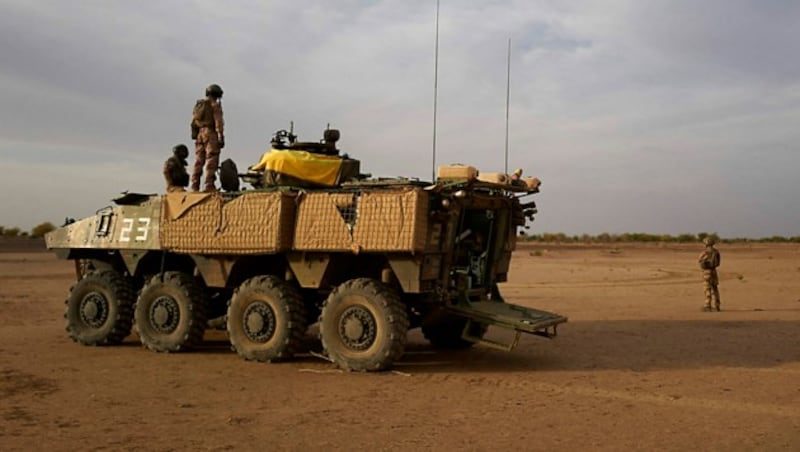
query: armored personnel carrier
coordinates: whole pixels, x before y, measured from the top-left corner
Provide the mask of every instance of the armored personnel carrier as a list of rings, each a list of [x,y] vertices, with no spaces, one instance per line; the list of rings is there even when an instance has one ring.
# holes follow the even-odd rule
[[[215,193],[125,194],[94,215],[63,226],[46,236],[47,247],[62,258],[74,260],[77,280],[66,301],[67,332],[74,341],[88,345],[119,344],[135,327],[143,346],[158,352],[181,352],[198,346],[213,317],[226,329],[232,347],[244,360],[282,361],[303,350],[307,328],[317,322],[325,354],[342,369],[372,371],[388,369],[404,353],[408,330],[419,327],[434,347],[463,348],[476,343],[511,350],[523,332],[552,338],[564,316],[506,303],[497,286],[506,279],[518,229],[536,212],[534,203],[523,199],[538,191],[538,183],[512,184],[494,176],[484,181],[471,167],[443,167],[436,181],[366,178],[358,173],[358,161],[341,163],[330,183],[311,182],[286,185],[281,179],[297,182],[302,176],[269,169],[251,170],[240,176],[258,189]],[[513,339],[500,343],[483,338],[489,326],[513,330]],[[305,152],[301,146],[277,151]],[[339,153],[325,152],[323,157],[336,157]]]

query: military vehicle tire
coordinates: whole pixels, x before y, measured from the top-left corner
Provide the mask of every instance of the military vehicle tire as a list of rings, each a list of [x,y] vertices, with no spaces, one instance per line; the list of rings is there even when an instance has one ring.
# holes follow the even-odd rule
[[[200,344],[207,324],[206,313],[206,293],[193,276],[182,272],[168,271],[162,275],[155,275],[144,286],[137,300],[135,310],[135,320],[140,340],[145,347],[158,352],[175,352],[188,350]]]
[[[66,330],[73,341],[86,345],[111,345],[118,344],[131,333],[135,295],[134,289],[130,280],[114,270],[89,271],[71,290],[69,297],[65,302],[66,307],[65,316],[67,325]]]
[[[443,349],[465,349],[474,345],[474,342],[463,339],[462,335],[468,319],[461,317],[445,314],[423,322],[421,329],[424,337],[436,348]],[[485,324],[473,323],[470,327],[469,335],[474,337],[483,338],[489,327]]]
[[[229,303],[227,314],[227,331],[232,347],[243,359],[266,362],[289,358],[295,354],[303,344],[307,323],[304,301],[298,290],[286,282],[274,276],[257,276],[247,280],[236,289]]]
[[[346,282],[338,286],[328,297],[322,309],[320,324],[320,335],[323,346],[328,356],[338,365],[346,370],[363,371],[378,371],[387,369],[403,354],[407,340],[407,332],[409,324],[406,308],[396,291],[376,280],[368,278],[358,278]]]

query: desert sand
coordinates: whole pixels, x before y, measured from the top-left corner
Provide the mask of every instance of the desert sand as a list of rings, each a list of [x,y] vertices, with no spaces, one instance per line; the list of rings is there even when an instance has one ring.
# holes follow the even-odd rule
[[[703,297],[700,271],[695,261],[701,245],[519,245],[508,280],[501,288],[508,301],[569,316],[554,340],[524,335],[517,348],[508,353],[478,345],[469,350],[444,352],[432,349],[417,330],[411,331],[407,352],[392,372],[348,373],[309,353],[288,362],[271,364],[244,362],[229,348],[223,331],[207,331],[205,347],[187,354],[158,354],[143,349],[134,333],[117,347],[86,347],[73,343],[64,331],[63,303],[74,280],[73,265],[44,251],[11,247],[0,253],[0,450],[453,450],[800,450],[800,245],[720,244],[722,313],[701,312]],[[506,332],[490,330],[489,338],[508,339]],[[312,328],[309,332],[309,348],[319,347]]]

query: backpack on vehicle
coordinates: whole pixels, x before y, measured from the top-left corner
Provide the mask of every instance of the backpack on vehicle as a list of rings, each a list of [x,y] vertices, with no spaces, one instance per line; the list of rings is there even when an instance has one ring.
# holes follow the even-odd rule
[[[222,162],[219,169],[220,173],[220,180],[223,190],[230,192],[240,191],[238,170],[233,160],[229,158]]]

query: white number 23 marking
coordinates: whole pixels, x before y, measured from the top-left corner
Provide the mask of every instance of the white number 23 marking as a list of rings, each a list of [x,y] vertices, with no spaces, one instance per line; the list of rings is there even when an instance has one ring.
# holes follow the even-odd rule
[[[148,217],[142,217],[137,219],[127,218],[122,218],[122,226],[119,239],[120,242],[131,242],[131,234],[133,231],[136,235],[132,239],[137,242],[142,241],[146,241],[149,229],[151,219]]]

